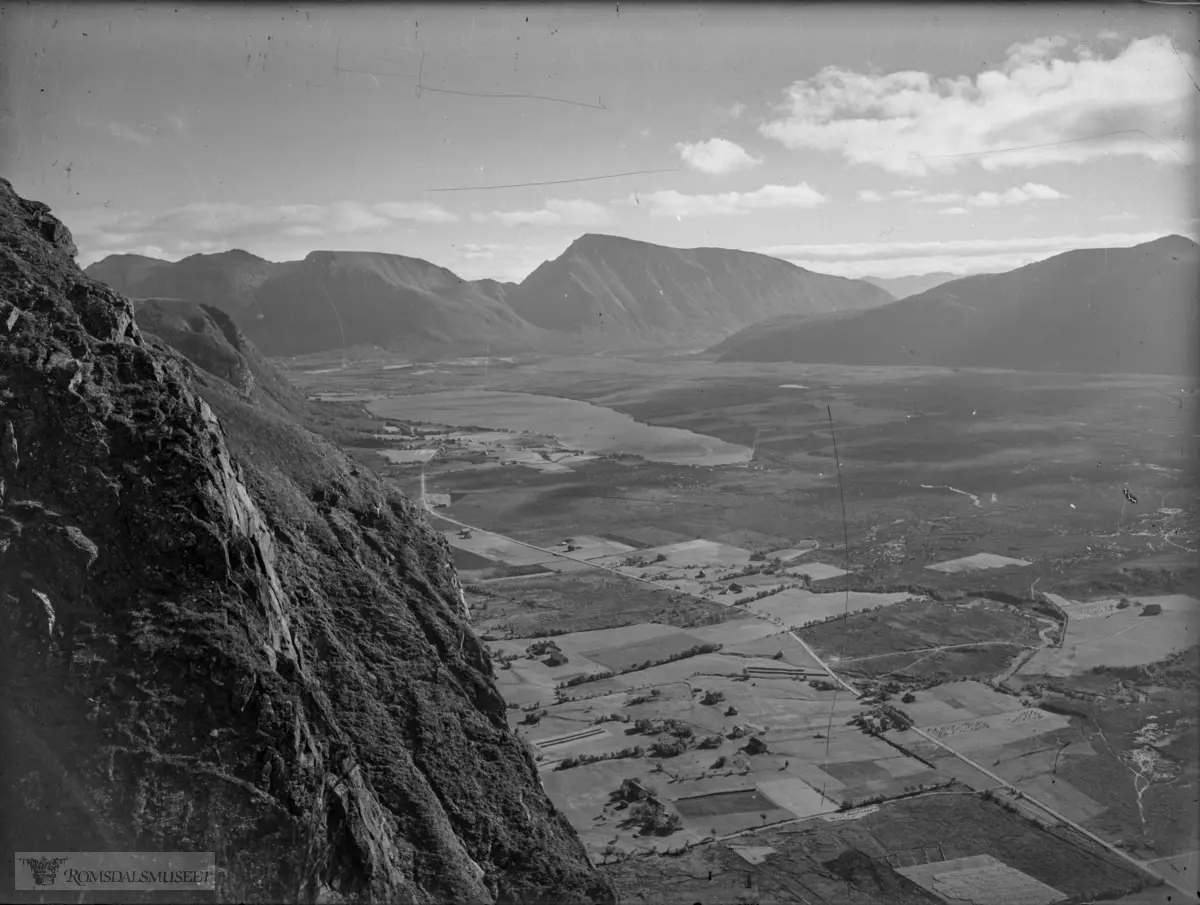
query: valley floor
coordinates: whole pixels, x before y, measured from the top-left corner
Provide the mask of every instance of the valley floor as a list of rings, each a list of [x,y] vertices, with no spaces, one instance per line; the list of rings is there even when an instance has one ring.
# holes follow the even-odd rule
[[[553,437],[473,425],[447,409],[443,425],[392,422],[376,444],[356,452],[425,504],[452,546],[474,623],[491,650],[514,727],[538,761],[545,787],[593,855],[629,894],[652,889],[654,901],[939,901],[954,887],[973,901],[1080,901],[1126,894],[1135,902],[1156,882],[1191,898],[1196,881],[1200,603],[1196,600],[1191,414],[1175,404],[1165,379],[981,372],[590,360],[513,364],[483,375],[478,364],[437,367],[418,378],[370,369],[323,374],[309,389],[364,400],[462,387],[489,389],[569,397],[659,425],[754,448],[749,463],[714,466],[652,462],[631,453],[573,448]],[[840,462],[832,456],[831,411]]]

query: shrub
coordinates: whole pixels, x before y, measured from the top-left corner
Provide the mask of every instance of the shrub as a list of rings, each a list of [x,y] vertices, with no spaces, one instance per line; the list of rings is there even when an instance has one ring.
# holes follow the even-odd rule
[[[651,747],[650,750],[653,755],[659,757],[672,757],[680,755],[686,750],[686,746],[684,742],[678,739],[673,739],[655,742]]]

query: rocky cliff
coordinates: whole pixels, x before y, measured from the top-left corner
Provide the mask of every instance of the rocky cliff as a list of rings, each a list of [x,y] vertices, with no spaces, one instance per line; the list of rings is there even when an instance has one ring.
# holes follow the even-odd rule
[[[76,268],[70,234],[42,205],[21,199],[0,179],[0,765],[0,838],[4,850],[216,851],[224,901],[612,902],[611,887],[591,869],[579,840],[542,791],[531,756],[509,730],[485,652],[462,618],[448,548],[408,500],[285,415],[258,405],[227,361],[198,367],[138,330],[130,302]],[[12,891],[12,859],[0,860],[0,885]]]

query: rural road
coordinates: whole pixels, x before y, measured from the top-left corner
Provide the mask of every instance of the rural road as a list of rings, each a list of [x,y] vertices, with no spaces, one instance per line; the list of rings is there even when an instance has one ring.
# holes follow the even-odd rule
[[[918,727],[912,726],[913,731],[1003,787],[1020,791],[1023,798],[1061,823],[1070,827],[1138,869],[1141,874],[1155,877],[1180,892],[1189,900],[1195,895],[1195,890],[1185,888],[1169,881],[1150,869],[1147,862],[1142,862],[1069,819],[1036,798],[1024,792],[984,767]],[[654,581],[625,573],[615,568],[596,564],[587,560],[534,545],[496,532],[470,525],[435,511],[429,506],[422,493],[422,503],[429,515],[459,527],[494,536],[549,555],[581,563],[593,568],[602,569],[632,580],[651,585],[659,589],[674,592],[673,588]],[[801,639],[785,625],[785,630],[823,670],[832,680],[857,697],[860,692],[845,681]],[[699,595],[691,595],[724,606],[735,606],[730,603]],[[754,612],[756,617],[781,626],[781,621]]]
[[[1162,878],[1149,867],[1149,862],[1143,862],[1110,843],[1061,814],[1033,796],[1026,793],[965,755],[914,725],[911,730],[949,753],[958,759],[995,782],[1004,789],[1020,792],[1022,799],[1031,803],[1061,823],[1073,829],[1135,867],[1143,874],[1149,874],[1157,878]],[[1185,888],[1163,878],[1166,884],[1177,890],[1189,899],[1196,894],[1195,890]]]

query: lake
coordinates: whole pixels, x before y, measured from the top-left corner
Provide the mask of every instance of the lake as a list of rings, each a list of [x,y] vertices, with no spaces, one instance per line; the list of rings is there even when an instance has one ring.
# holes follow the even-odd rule
[[[585,402],[538,394],[481,390],[453,390],[375,399],[367,404],[371,412],[384,417],[465,427],[481,427],[531,432],[555,437],[564,447],[601,454],[632,454],[653,462],[694,465],[722,465],[748,462],[752,456],[752,449],[682,429],[644,424],[627,415]]]

